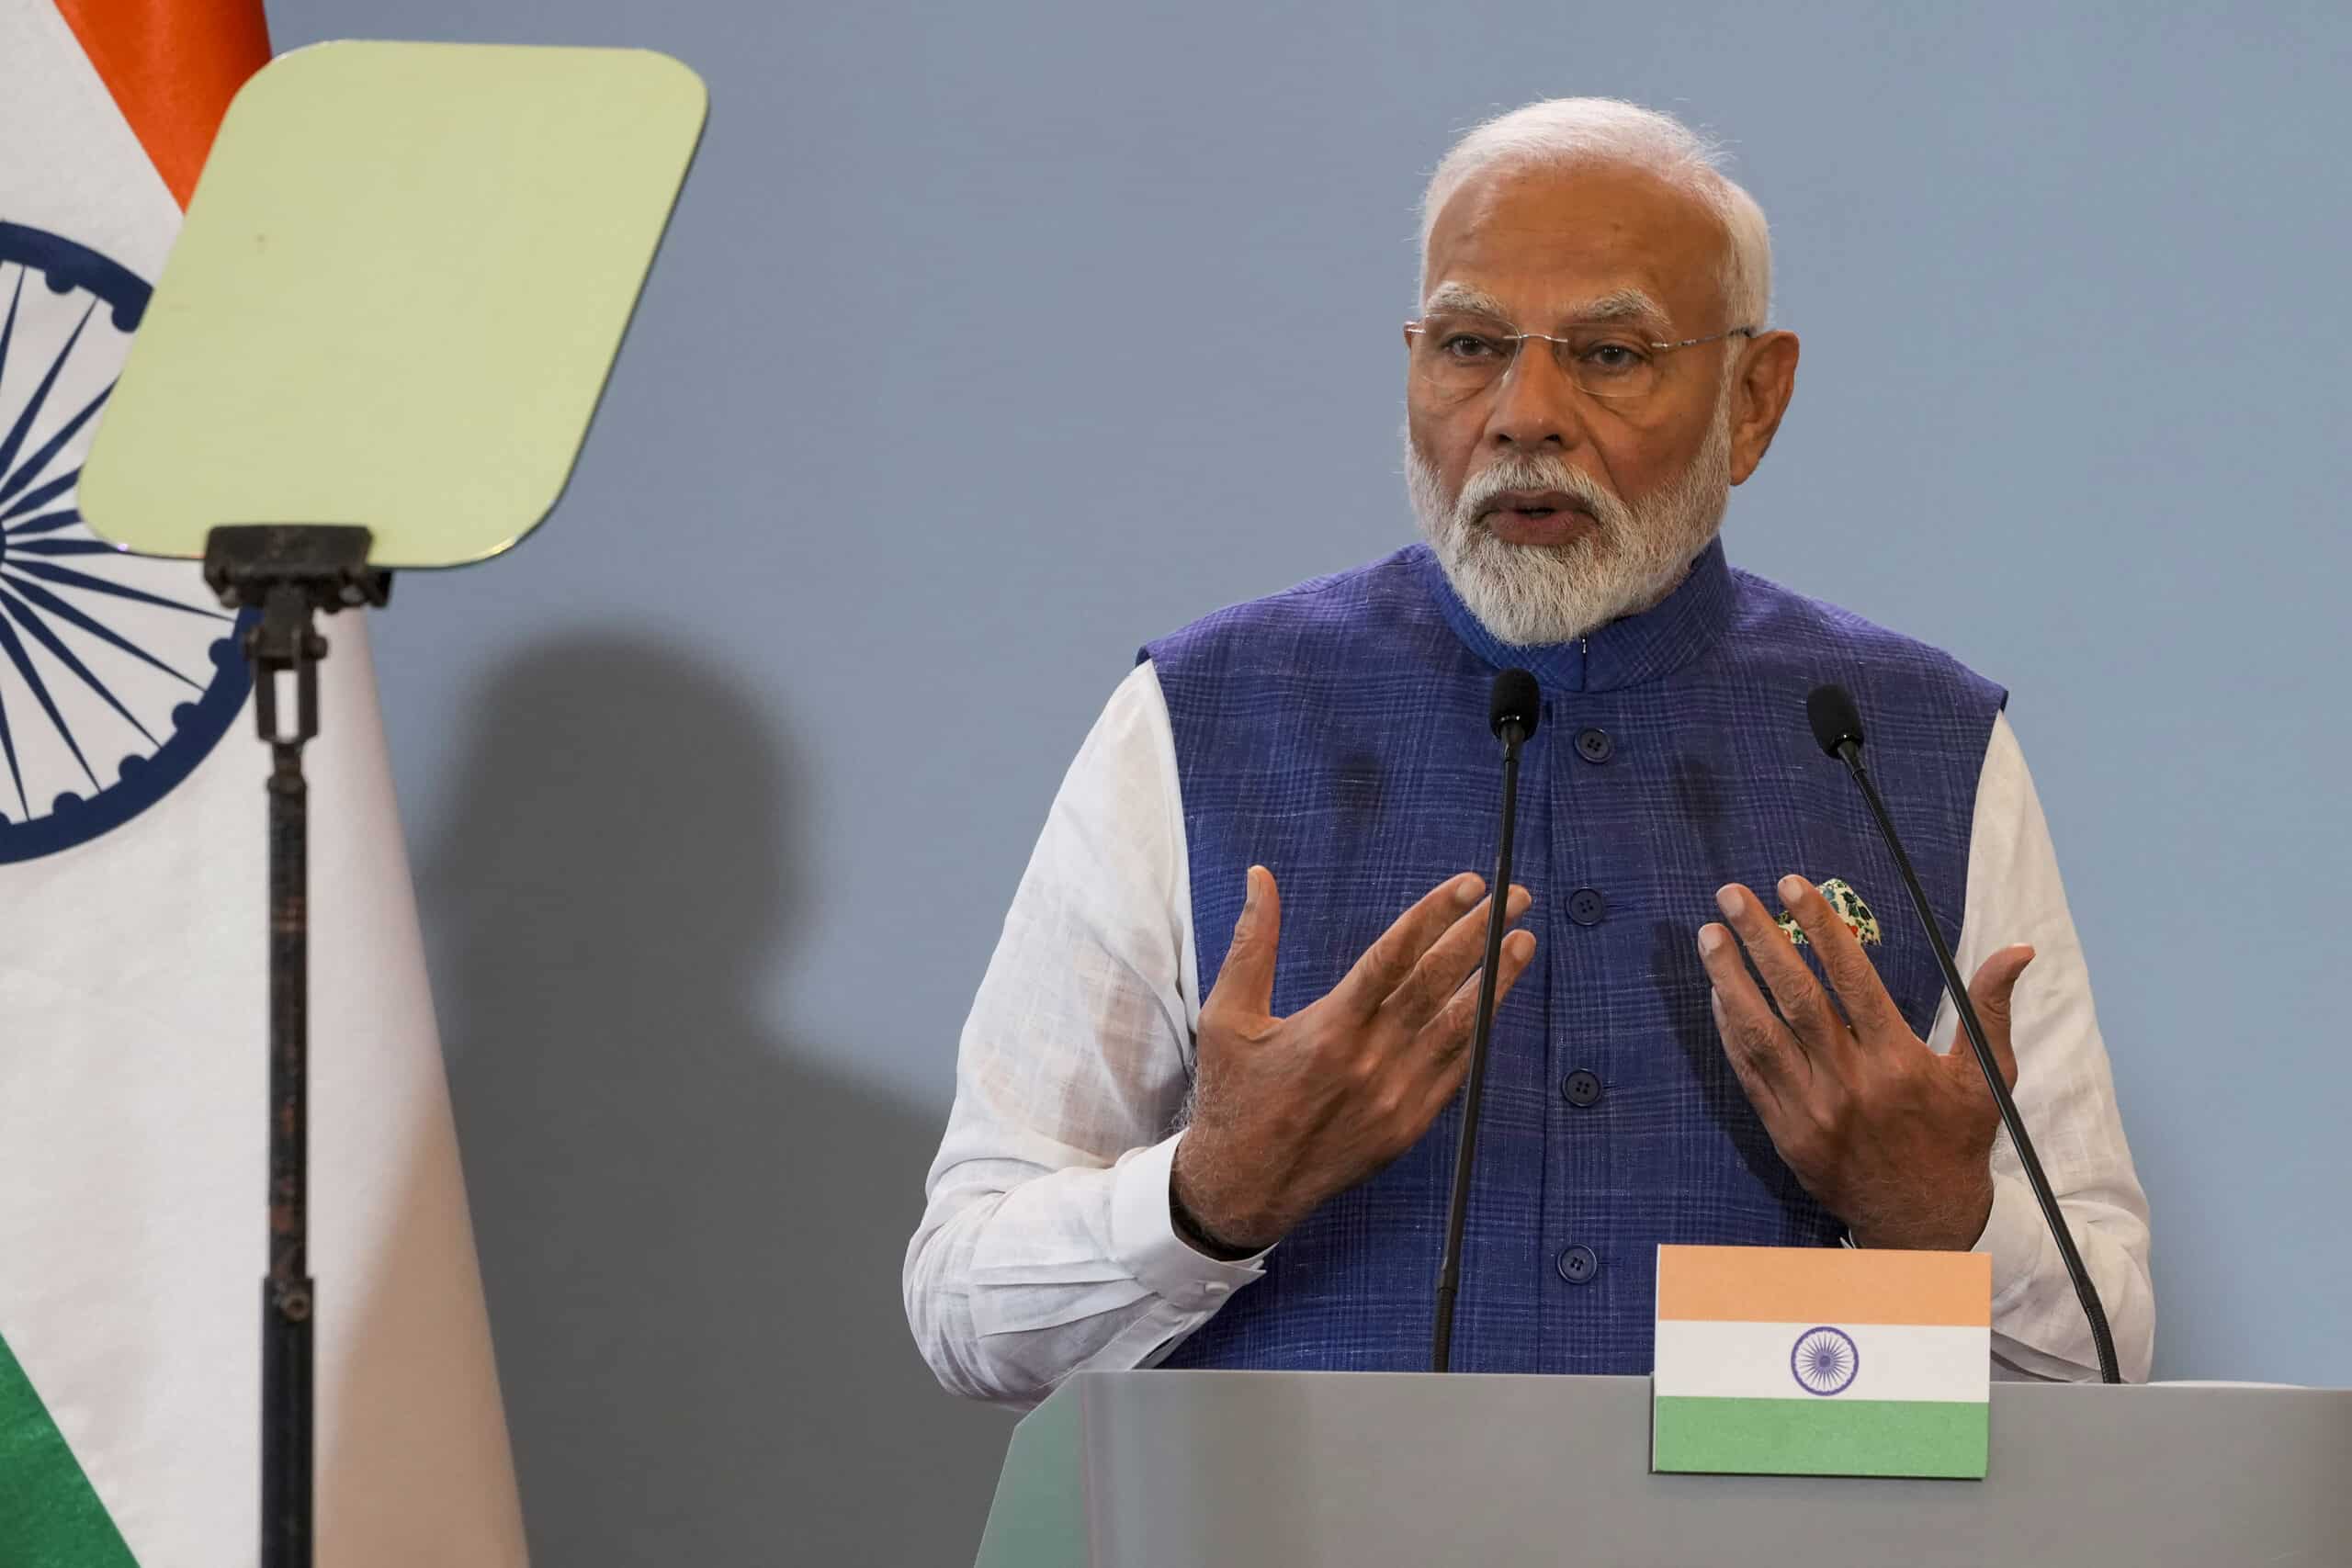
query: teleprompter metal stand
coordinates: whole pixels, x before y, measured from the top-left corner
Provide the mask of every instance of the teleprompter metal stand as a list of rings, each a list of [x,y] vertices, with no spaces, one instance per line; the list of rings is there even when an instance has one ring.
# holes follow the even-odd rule
[[[322,525],[229,525],[209,532],[203,564],[204,579],[227,607],[261,612],[243,646],[254,673],[258,731],[274,756],[268,793],[269,1157],[268,1166],[268,1272],[263,1284],[262,1557],[263,1568],[307,1568],[312,1562],[315,1285],[308,1271],[308,999],[307,785],[302,768],[302,747],[318,734],[317,667],[330,647],[312,623],[317,614],[387,604],[392,574],[367,564],[373,535],[366,527]],[[280,708],[290,685],[293,713]]]
[[[695,150],[708,107],[704,83],[683,62],[643,50],[340,40],[280,55],[248,80],[231,102],[81,468],[76,502],[93,534],[136,556],[197,561],[224,603],[260,615],[247,639],[260,732],[275,758],[269,779],[269,1260],[265,1292],[261,1562],[267,1568],[309,1568],[312,1561],[315,1296],[307,1257],[307,825],[302,750],[319,732],[317,615],[387,603],[391,570],[446,569],[490,560],[540,525],[564,491]],[[447,1540],[500,1540],[514,1527],[497,1500],[431,1497],[457,1513]],[[418,1487],[446,1494],[451,1475],[429,1432],[401,1432]],[[377,1346],[340,1336],[323,1340],[329,1357],[375,1360]],[[349,1405],[336,1420],[377,1428],[398,1414]],[[403,1364],[401,1375],[433,1378],[441,1368]],[[225,1541],[213,1561],[246,1556]]]

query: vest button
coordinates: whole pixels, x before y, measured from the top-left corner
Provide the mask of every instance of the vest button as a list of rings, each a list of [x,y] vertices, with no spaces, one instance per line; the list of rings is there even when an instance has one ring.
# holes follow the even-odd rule
[[[1607,912],[1607,903],[1603,894],[1589,887],[1575,890],[1568,901],[1568,912],[1571,919],[1580,926],[1590,927],[1600,923]]]
[[[1561,1251],[1557,1262],[1557,1269],[1562,1278],[1572,1284],[1582,1284],[1589,1281],[1598,1271],[1597,1255],[1585,1246],[1572,1246]]]
[[[1589,1070],[1577,1069],[1567,1074],[1563,1081],[1562,1091],[1564,1098],[1574,1107],[1586,1108],[1595,1104],[1602,1097],[1603,1086],[1599,1077]]]
[[[1578,753],[1587,762],[1597,764],[1607,762],[1613,753],[1614,742],[1606,732],[1597,728],[1587,728],[1579,732],[1576,739],[1576,746]]]

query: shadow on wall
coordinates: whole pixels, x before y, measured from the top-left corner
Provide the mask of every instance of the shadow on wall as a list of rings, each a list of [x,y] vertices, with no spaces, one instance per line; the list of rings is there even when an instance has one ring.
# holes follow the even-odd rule
[[[942,1393],[914,1351],[899,1299],[899,1259],[920,1210],[920,1177],[937,1144],[937,1121],[834,1075],[754,1008],[763,973],[820,911],[807,870],[808,780],[762,710],[713,669],[653,640],[603,636],[550,642],[492,671],[476,709],[446,834],[419,853],[419,892],[533,1562],[562,1568],[639,1568],[653,1562],[952,1564],[971,1560],[1010,1419]]]

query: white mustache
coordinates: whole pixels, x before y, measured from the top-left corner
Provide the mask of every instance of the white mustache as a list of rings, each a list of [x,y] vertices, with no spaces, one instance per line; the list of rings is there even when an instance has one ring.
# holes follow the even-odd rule
[[[1574,498],[1604,525],[1624,514],[1624,504],[1612,491],[1562,458],[1521,454],[1501,459],[1466,479],[1454,510],[1459,522],[1471,525],[1489,509],[1493,497],[1512,491],[1556,491]]]

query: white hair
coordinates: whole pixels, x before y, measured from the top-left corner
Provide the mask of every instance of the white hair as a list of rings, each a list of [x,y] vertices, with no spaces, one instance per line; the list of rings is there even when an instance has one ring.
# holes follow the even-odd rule
[[[1422,204],[1420,258],[1425,276],[1430,234],[1447,200],[1473,176],[1492,171],[1608,163],[1640,168],[1695,196],[1716,216],[1726,232],[1726,262],[1723,283],[1731,326],[1763,326],[1768,322],[1771,276],[1770,240],[1765,214],[1752,197],[1723,173],[1724,148],[1668,115],[1620,100],[1595,96],[1541,100],[1487,120],[1464,134],[1445,155],[1430,180]]]

